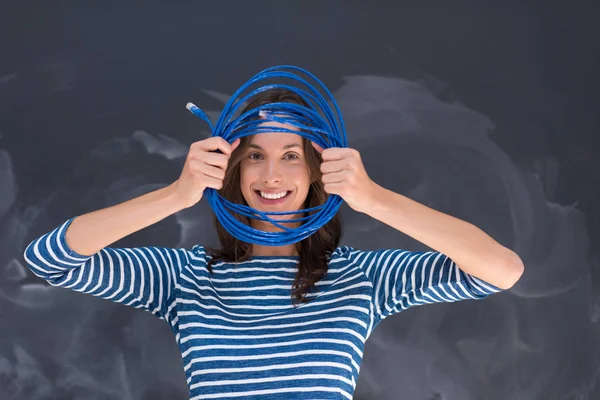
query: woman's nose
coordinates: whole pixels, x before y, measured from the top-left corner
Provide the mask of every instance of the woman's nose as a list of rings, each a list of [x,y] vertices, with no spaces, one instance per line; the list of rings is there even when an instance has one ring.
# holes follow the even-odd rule
[[[281,173],[281,169],[278,162],[276,161],[269,161],[265,163],[265,169],[263,172],[263,179],[265,182],[276,181],[274,182],[280,181],[282,177]]]

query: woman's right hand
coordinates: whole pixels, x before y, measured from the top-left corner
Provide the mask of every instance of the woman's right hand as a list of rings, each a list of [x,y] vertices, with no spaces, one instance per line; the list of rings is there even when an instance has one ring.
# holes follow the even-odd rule
[[[232,153],[241,141],[238,137],[231,145],[220,136],[210,137],[210,138],[195,142],[191,144],[180,178],[172,184],[176,195],[180,200],[184,208],[188,208],[194,205],[200,201],[206,188],[212,188],[218,190],[222,188],[226,170]],[[219,149],[223,154],[215,152]]]

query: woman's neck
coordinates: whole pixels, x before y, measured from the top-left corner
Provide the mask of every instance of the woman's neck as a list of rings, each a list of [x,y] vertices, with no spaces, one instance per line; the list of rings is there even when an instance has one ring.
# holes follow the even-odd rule
[[[251,254],[254,256],[295,256],[299,255],[296,248],[296,244],[285,245],[281,246],[268,246],[253,244]]]
[[[297,243],[291,243],[293,244],[278,246],[268,246],[256,244],[252,244],[251,255],[254,256],[298,256]],[[273,225],[270,223],[262,223],[258,221],[252,221],[251,226],[256,229],[262,230],[268,232],[275,232],[282,231],[282,229]],[[283,223],[284,226],[291,228],[295,228],[299,226],[299,223]],[[291,219],[301,217],[302,215],[286,217]]]

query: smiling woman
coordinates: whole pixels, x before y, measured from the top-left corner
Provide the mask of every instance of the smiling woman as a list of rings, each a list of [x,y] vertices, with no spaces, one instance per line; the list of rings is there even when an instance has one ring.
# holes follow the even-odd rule
[[[322,148],[289,124],[285,133],[276,118],[267,118],[256,111],[250,114],[260,131],[237,139],[231,144],[221,137],[212,137],[192,144],[179,179],[170,186],[114,206],[72,218],[28,245],[23,256],[34,273],[49,283],[146,310],[169,323],[181,351],[191,399],[308,399],[353,399],[366,340],[380,321],[407,308],[424,304],[484,298],[511,286],[523,268],[504,248],[471,225],[428,208],[375,184],[367,175],[358,150],[339,147]],[[198,202],[206,188],[214,189],[229,202],[252,207],[255,212],[274,211],[304,214],[325,203],[331,193],[340,196],[354,211],[363,212],[438,249],[426,252],[397,249],[362,250],[340,245],[343,229],[341,218],[337,212],[317,230],[295,243],[267,246],[249,243],[232,236],[213,215],[221,248],[214,249],[198,244],[189,249],[149,246],[134,248],[115,248],[107,245]],[[273,103],[305,104],[302,97],[281,87],[259,92],[243,111]],[[282,226],[234,212],[235,219],[253,228],[274,231],[301,223],[288,217]]]
[[[319,153],[310,140],[300,135],[282,132],[265,132],[242,137],[239,146],[233,151],[226,173],[220,195],[233,203],[246,205],[260,211],[292,211],[314,208],[326,202],[328,195],[324,189],[320,167],[322,159]],[[300,256],[298,269],[292,288],[292,297],[300,302],[307,301],[305,296],[313,285],[322,278],[327,268],[327,255],[334,251],[339,245],[343,231],[343,224],[340,214],[336,213],[333,218],[320,229],[302,241],[287,245],[277,246],[265,246],[240,241],[228,232],[213,212],[213,220],[222,249],[206,248],[212,257],[207,266],[210,272],[212,264],[219,260],[234,262],[246,261],[252,256],[266,256],[270,255],[287,256]],[[242,110],[242,114],[261,105],[278,102],[288,102],[305,106],[309,105],[297,94],[282,87],[261,92]],[[235,218],[251,227],[265,231],[278,231],[282,229],[268,222],[236,214]],[[297,130],[292,126],[270,121],[263,125]],[[294,219],[305,215],[273,215],[272,219]],[[300,223],[282,223],[288,227],[297,227]],[[269,198],[277,197],[286,191],[285,197],[274,200]]]

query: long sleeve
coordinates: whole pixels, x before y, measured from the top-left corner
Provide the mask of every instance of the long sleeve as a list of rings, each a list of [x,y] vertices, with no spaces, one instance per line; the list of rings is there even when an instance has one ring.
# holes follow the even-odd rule
[[[493,293],[501,292],[501,289],[461,270],[454,261],[442,253],[433,251],[425,252],[418,252],[399,249],[359,250],[344,245],[346,256],[349,260],[360,267],[373,285],[373,300],[377,317],[381,319],[400,312],[410,307],[429,303],[452,302],[470,299],[483,299]]]
[[[74,218],[71,218],[53,230],[32,241],[24,251],[24,258],[32,272],[52,285],[66,288],[100,297],[132,307],[145,309],[161,319],[165,319],[168,302],[179,278],[179,273],[190,257],[188,250],[159,247],[115,248],[107,247],[90,256],[79,255],[69,247],[65,239],[66,231]]]

